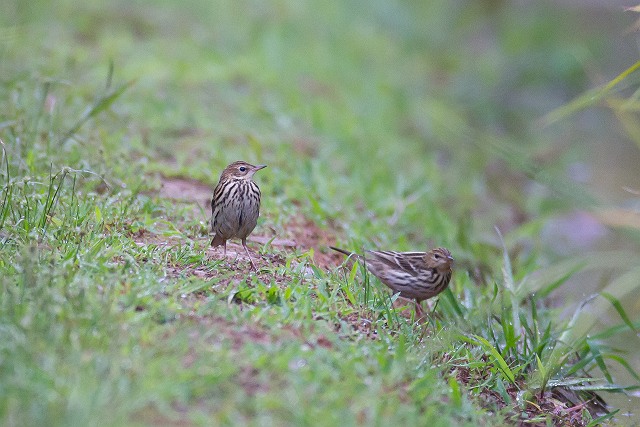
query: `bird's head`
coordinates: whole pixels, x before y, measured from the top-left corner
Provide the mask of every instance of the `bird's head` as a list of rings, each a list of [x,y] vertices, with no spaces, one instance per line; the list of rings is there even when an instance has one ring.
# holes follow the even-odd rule
[[[436,269],[440,273],[446,273],[450,272],[453,265],[454,259],[451,254],[449,250],[445,248],[438,248],[431,250],[426,253],[426,261],[428,266]]]
[[[227,166],[223,172],[221,176],[221,180],[232,179],[240,179],[251,180],[253,176],[257,171],[266,167],[266,165],[259,165],[255,166],[243,161],[236,161]]]

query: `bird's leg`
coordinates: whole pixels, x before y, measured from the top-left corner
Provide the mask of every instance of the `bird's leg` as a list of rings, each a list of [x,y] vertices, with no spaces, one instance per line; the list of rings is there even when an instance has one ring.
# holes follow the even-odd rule
[[[418,319],[425,317],[425,314],[423,310],[420,302],[416,299],[417,300],[414,300],[416,311],[416,315]]]
[[[242,239],[242,244],[252,266],[253,270],[257,273],[258,271],[249,253],[248,249],[246,245],[246,239]]]
[[[395,307],[402,307],[404,313],[406,308],[407,309],[405,317],[410,318],[411,314],[410,309],[410,304],[414,305],[415,309],[415,319],[418,320],[425,317],[425,314],[422,308],[420,303],[415,299],[400,296],[399,295],[393,305]],[[405,304],[400,305],[399,302],[403,302]]]
[[[442,320],[443,318],[439,311],[436,311],[436,307],[437,308],[439,304],[440,298],[438,298],[433,306],[434,307],[429,307],[430,313],[430,317],[434,317],[438,319]]]
[[[225,260],[226,258],[226,240],[224,240],[223,243],[224,255]]]

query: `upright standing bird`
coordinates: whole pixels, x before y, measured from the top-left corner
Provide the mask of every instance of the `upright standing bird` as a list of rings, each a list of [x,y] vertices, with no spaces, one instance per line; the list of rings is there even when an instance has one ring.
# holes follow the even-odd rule
[[[261,195],[258,185],[253,181],[253,176],[257,171],[266,167],[266,165],[255,166],[243,161],[236,161],[227,166],[223,172],[213,194],[212,203],[211,231],[216,233],[210,245],[214,247],[223,245],[226,258],[226,240],[234,238],[240,239],[253,269],[257,270],[246,245],[246,239],[255,227],[259,216],[260,201]]]
[[[422,301],[437,295],[446,289],[450,282],[452,271],[453,258],[449,250],[445,248],[437,248],[426,252],[403,252],[366,250],[364,256],[354,255],[359,259],[363,261],[370,272],[377,277],[395,293],[399,293],[401,297],[415,300],[416,310],[421,316],[423,312],[420,305]],[[332,249],[350,256],[354,253],[331,246]]]

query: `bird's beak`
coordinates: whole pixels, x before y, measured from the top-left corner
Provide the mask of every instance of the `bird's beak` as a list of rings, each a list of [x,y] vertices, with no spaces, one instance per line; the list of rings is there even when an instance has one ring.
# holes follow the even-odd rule
[[[262,169],[267,167],[267,165],[258,165],[254,167],[254,172]]]

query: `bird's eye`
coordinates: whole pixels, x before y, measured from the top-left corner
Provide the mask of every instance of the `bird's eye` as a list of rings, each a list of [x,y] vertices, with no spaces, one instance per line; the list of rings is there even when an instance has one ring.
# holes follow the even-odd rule
[[[242,166],[238,169],[242,172],[245,172],[246,171],[246,167]]]
[[[438,260],[439,259],[441,258],[440,254],[436,253],[435,255],[434,253],[434,259]]]

